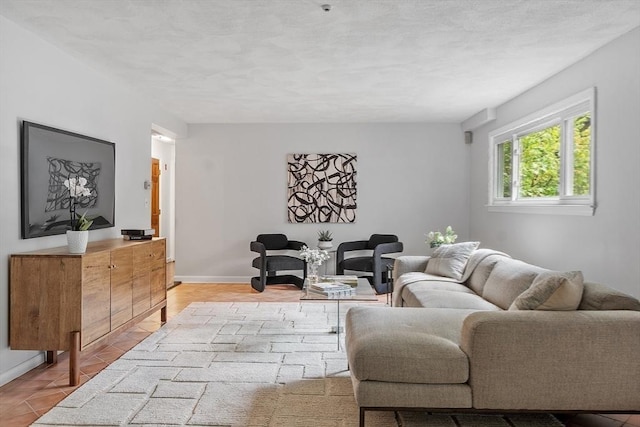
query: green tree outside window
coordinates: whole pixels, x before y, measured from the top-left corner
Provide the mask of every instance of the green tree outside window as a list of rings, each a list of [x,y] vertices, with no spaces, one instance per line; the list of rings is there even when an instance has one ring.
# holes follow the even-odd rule
[[[559,193],[560,165],[560,126],[556,125],[524,136],[520,139],[521,154],[520,163],[520,197],[557,197]]]
[[[591,171],[590,167],[591,157],[591,148],[590,144],[591,136],[591,118],[589,113],[576,118],[573,123],[573,156],[574,160],[573,169],[573,195],[586,195],[590,194]]]

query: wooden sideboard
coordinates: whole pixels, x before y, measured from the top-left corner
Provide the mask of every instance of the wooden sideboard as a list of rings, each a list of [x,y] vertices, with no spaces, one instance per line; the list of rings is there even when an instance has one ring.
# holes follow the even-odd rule
[[[161,321],[166,323],[166,242],[164,238],[154,238],[153,240],[133,241],[114,239],[90,242],[85,254],[70,254],[66,246],[31,252],[10,255],[10,348],[18,350],[42,350],[47,352],[47,363],[57,362],[57,351],[69,351],[70,385],[77,385],[79,381],[79,352],[106,342],[110,337],[144,319],[157,310],[161,310]]]

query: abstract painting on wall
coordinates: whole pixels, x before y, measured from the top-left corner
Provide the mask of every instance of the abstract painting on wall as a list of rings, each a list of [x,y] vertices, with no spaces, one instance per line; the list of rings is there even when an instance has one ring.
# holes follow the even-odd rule
[[[289,154],[287,159],[288,179],[288,223],[355,223],[357,203],[356,171],[357,155],[349,152],[339,154]]]

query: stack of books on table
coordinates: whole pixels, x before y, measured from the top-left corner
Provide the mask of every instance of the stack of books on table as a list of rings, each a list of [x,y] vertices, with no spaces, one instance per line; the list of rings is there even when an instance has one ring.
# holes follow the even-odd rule
[[[321,282],[317,283],[308,285],[308,291],[314,293],[324,295],[328,298],[336,298],[347,297],[352,296],[356,294],[355,288],[347,284],[336,282]]]
[[[358,277],[354,275],[326,275],[322,277],[323,282],[340,283],[349,285],[355,288],[358,286]]]
[[[155,229],[121,229],[121,233],[125,240],[151,240],[155,233]]]

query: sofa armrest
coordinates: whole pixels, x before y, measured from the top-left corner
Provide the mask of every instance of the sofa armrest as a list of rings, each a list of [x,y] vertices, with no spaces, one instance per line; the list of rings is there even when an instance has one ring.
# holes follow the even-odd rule
[[[473,407],[479,409],[558,410],[616,411],[639,410],[640,404],[640,312],[620,311],[523,311],[479,312],[470,314],[463,323],[460,347],[469,356],[470,370],[469,382],[472,388]]]
[[[426,268],[429,256],[416,256],[404,255],[396,258],[394,265],[394,269],[393,274],[395,279],[399,278],[403,274],[409,272],[424,272]]]

